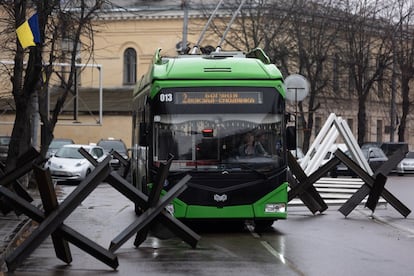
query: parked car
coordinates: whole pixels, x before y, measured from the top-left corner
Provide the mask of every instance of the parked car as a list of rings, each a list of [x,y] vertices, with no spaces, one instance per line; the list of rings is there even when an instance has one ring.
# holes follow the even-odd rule
[[[404,142],[383,142],[380,147],[389,158],[393,153],[399,149],[400,149],[404,152],[408,152],[408,143]]]
[[[375,147],[380,148],[382,143],[380,142],[366,142],[361,145],[361,149]]]
[[[384,163],[388,160],[388,158],[385,154],[380,147],[370,147],[366,146],[361,148],[363,155],[367,161],[369,165],[374,172]],[[353,172],[346,167],[345,164],[341,163],[336,166],[336,167],[331,173],[331,177],[336,177],[340,175],[343,176],[356,176]],[[351,156],[349,151],[344,152],[349,156]]]
[[[68,144],[62,147],[47,161],[45,167],[50,169],[51,174],[53,179],[64,180],[75,180],[80,181],[84,179],[90,173],[91,173],[94,167],[78,150],[82,147],[90,154],[99,162],[103,160],[106,156],[104,149],[102,147],[94,145]]]
[[[394,154],[394,152],[395,152],[400,149],[403,153],[407,153],[408,151],[408,143],[404,142],[385,142],[381,144],[381,148],[384,152],[388,158]],[[394,173],[398,173],[397,170],[397,166],[393,168],[391,172]]]
[[[414,152],[412,151],[408,151],[404,159],[397,165],[397,174],[401,176],[408,173],[414,173]]]
[[[54,138],[50,144],[48,150],[46,154],[46,158],[49,158],[56,153],[59,149],[65,145],[70,144],[75,144],[75,143],[72,139],[64,138]]]
[[[1,161],[4,165],[5,164],[7,157],[9,145],[11,137],[9,136],[0,136],[0,163]]]
[[[98,141],[97,145],[101,147],[105,150],[106,154],[110,154],[113,150],[117,152],[124,158],[128,160],[129,160],[128,150],[125,144],[122,139],[109,138],[107,139],[102,139]],[[119,160],[115,158],[114,158],[110,161],[110,165],[116,170],[119,169],[121,165]]]

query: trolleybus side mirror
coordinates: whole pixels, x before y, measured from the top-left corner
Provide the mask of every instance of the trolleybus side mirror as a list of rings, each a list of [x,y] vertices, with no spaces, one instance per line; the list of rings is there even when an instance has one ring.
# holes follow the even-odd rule
[[[148,146],[148,127],[146,123],[140,123],[139,128],[139,145],[142,146]]]
[[[296,150],[297,145],[296,144],[296,127],[294,126],[288,126],[286,129],[286,141],[287,149],[290,150]]]

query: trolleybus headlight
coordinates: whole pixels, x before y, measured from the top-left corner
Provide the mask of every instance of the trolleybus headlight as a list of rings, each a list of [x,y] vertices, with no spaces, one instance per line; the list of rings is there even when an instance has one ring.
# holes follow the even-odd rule
[[[286,205],[283,203],[270,203],[265,205],[265,213],[275,213],[286,212]]]

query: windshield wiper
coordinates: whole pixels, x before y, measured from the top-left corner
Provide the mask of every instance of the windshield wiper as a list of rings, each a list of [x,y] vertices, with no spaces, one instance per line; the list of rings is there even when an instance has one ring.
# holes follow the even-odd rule
[[[254,168],[243,163],[240,163],[240,166],[243,167],[244,167],[254,172],[263,177],[264,177],[265,180],[269,180],[277,176],[281,173],[280,169],[269,169],[268,173],[263,172],[258,170],[259,169]]]
[[[262,172],[255,168],[246,164],[247,163],[237,163],[238,166],[239,164],[239,166],[248,170],[254,172],[265,179],[269,178],[268,177],[266,173]],[[231,162],[230,164],[232,164]]]

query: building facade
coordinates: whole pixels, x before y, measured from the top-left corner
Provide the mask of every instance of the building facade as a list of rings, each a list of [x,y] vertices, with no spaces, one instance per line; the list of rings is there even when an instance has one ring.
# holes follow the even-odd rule
[[[94,51],[92,59],[80,53],[80,63],[86,63],[96,65],[83,70],[78,79],[79,93],[78,99],[69,98],[63,113],[55,130],[55,137],[71,138],[78,143],[90,143],[95,142],[102,138],[113,137],[123,139],[128,146],[131,142],[131,98],[134,85],[137,81],[148,69],[156,49],[161,47],[163,55],[176,55],[181,46],[186,29],[186,41],[192,45],[197,42],[208,19],[205,6],[195,4],[193,0],[191,7],[188,11],[188,22],[184,21],[185,14],[184,5],[185,1],[178,0],[142,1],[123,0],[114,2],[118,3],[119,7],[113,7],[100,14],[94,22]],[[313,135],[317,134],[330,113],[334,113],[347,121],[353,133],[357,133],[357,105],[353,99],[340,99],[333,96],[318,97],[321,106],[314,113]],[[366,141],[390,141],[390,108],[389,103],[372,98],[369,102],[367,113],[367,126]],[[2,104],[1,108],[3,111],[0,117],[1,134],[10,134],[14,117],[12,112],[7,112],[9,104]],[[216,45],[220,39],[214,32],[208,30],[203,41],[203,45]],[[406,139],[410,145],[414,145],[414,126],[410,116],[408,121]],[[72,113],[76,101],[79,108],[79,116]],[[287,107],[294,112],[296,103],[290,102]],[[99,91],[102,91],[102,103],[99,104]],[[50,94],[53,103],[53,87]],[[103,117],[97,116],[101,110]],[[218,1],[206,1],[214,3]]]

